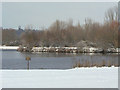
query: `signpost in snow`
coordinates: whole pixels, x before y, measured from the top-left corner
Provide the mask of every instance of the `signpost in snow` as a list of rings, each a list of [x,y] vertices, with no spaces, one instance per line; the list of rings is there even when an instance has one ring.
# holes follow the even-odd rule
[[[27,55],[26,59],[28,63],[27,64],[27,68],[29,71],[29,61],[32,59],[28,56]]]

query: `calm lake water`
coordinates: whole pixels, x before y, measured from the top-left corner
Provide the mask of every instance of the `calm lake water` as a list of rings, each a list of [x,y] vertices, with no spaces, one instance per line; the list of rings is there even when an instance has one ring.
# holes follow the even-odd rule
[[[32,58],[31,59],[29,62],[29,68],[32,69],[70,69],[74,66],[76,62],[81,61],[79,62],[83,63],[87,60],[91,63],[100,63],[104,60],[107,64],[108,61],[110,61],[115,64],[117,64],[118,60],[118,55],[116,54],[103,54],[105,55],[101,54],[81,54],[65,53],[25,53],[27,52],[22,53],[17,51],[2,51],[2,68],[5,69],[27,69],[28,65],[28,61],[24,59],[28,56]]]

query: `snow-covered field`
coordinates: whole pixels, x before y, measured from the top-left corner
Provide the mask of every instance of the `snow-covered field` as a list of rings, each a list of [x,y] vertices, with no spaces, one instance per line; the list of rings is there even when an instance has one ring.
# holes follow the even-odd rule
[[[3,78],[2,82],[3,88],[118,88],[118,69],[117,67],[113,67],[107,68],[109,67],[98,68],[94,67],[92,68],[78,68],[66,70],[3,70],[2,72]]]

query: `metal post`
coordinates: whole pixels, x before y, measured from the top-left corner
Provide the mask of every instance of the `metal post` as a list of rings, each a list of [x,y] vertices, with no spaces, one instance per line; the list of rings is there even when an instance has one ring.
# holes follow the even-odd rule
[[[28,59],[27,68],[29,71],[29,61]]]
[[[29,71],[30,67],[29,63],[31,59],[30,57],[26,57],[27,63],[27,68]]]

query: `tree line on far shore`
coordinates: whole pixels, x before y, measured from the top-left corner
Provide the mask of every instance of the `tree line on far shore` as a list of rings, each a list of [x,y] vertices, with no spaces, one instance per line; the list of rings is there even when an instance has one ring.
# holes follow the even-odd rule
[[[117,7],[113,7],[115,8],[110,8],[105,14],[105,20],[103,24],[94,21],[89,18],[86,18],[85,20],[85,24],[81,25],[79,21],[77,25],[73,25],[73,20],[71,19],[65,22],[65,21],[56,20],[49,28],[40,30],[35,30],[30,26],[28,26],[23,30],[19,28],[21,30],[9,29],[2,29],[2,39],[3,45],[20,45],[25,46],[31,48],[34,46],[44,46],[48,47],[51,46],[55,47],[60,46],[79,46],[77,47],[85,46],[80,44],[81,41],[91,42],[94,43],[93,46],[94,47],[108,48],[111,47],[120,47],[118,41],[120,37],[118,37],[120,33],[118,31],[119,27],[118,18],[118,11]]]

